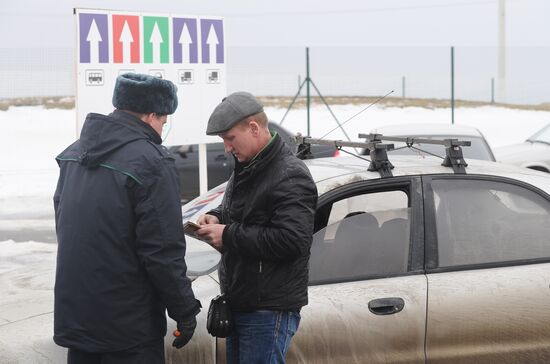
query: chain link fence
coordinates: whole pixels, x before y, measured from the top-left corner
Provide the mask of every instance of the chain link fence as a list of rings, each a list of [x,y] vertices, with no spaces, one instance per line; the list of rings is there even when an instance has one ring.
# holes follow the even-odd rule
[[[310,78],[323,96],[379,96],[394,90],[392,97],[444,99],[451,99],[451,47],[312,47],[309,51],[309,62]],[[498,49],[494,47],[454,47],[454,99],[487,102],[493,101],[527,105],[550,103],[550,72],[546,69],[550,61],[550,47],[511,47],[506,49],[506,72],[505,93],[499,93],[499,88],[503,86],[498,78]],[[1,99],[24,97],[51,96],[75,96],[75,50],[71,48],[1,48],[0,53]],[[227,91],[247,90],[261,96],[294,96],[306,76],[306,49],[301,47],[228,47],[227,51]],[[316,91],[312,89],[311,94],[316,96]],[[301,95],[306,95],[303,88]]]

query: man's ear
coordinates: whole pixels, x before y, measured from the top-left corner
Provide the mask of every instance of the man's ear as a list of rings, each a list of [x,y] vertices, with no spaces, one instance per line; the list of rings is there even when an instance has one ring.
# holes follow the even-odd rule
[[[252,120],[251,122],[250,120],[249,126],[253,136],[257,136],[259,133],[259,125],[256,121]]]
[[[143,114],[142,118],[140,119],[143,121],[147,124],[151,126],[152,126],[152,124],[156,115],[155,113],[150,113],[148,114]]]

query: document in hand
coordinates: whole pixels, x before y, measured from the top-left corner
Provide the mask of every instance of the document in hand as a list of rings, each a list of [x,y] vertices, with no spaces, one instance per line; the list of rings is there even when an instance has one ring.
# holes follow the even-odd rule
[[[196,239],[201,240],[207,242],[207,241],[200,237],[196,232],[196,231],[200,229],[199,225],[191,221],[186,221],[183,226],[185,234]]]
[[[215,247],[211,244],[211,242],[204,238],[199,236],[196,232],[201,228],[200,225],[197,224],[191,221],[186,221],[183,226],[185,234],[191,237],[204,242],[208,244],[214,248],[215,249],[219,251],[219,249]]]

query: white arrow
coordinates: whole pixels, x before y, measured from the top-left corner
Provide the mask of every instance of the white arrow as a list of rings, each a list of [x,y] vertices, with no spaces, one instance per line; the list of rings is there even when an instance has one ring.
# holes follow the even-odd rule
[[[190,46],[193,42],[193,40],[190,34],[188,27],[184,24],[178,43],[181,44],[182,48],[182,62],[185,63],[190,63]]]
[[[99,63],[99,44],[102,40],[102,38],[94,18],[92,21],[86,40],[90,43],[90,64],[95,62]]]
[[[215,63],[217,56],[216,51],[217,47],[215,47],[219,44],[219,40],[212,24],[209,29],[208,36],[206,42],[209,48],[209,54],[210,58],[209,63]]]
[[[160,63],[161,44],[163,43],[163,39],[160,31],[156,22],[155,23],[149,41],[152,45],[152,62],[155,63]]]
[[[134,40],[129,26],[128,25],[127,21],[125,21],[123,26],[119,40],[119,42],[121,42],[123,47],[123,51],[122,62],[130,63],[131,61],[131,46]]]

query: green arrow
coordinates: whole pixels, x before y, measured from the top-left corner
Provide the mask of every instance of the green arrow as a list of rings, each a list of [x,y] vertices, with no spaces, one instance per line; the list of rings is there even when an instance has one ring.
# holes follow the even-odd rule
[[[169,63],[169,34],[168,17],[161,17],[143,16],[143,30],[144,34],[143,38],[144,44],[144,63]]]

